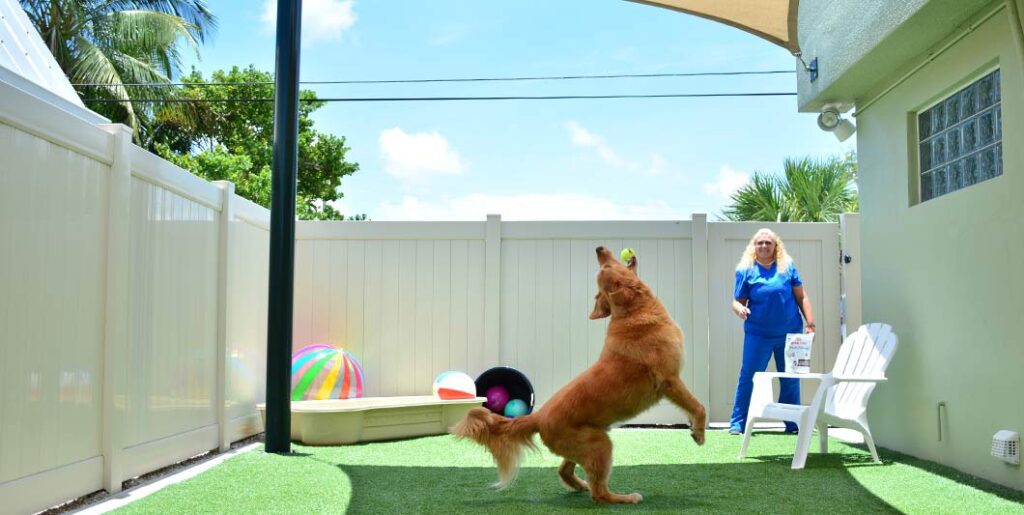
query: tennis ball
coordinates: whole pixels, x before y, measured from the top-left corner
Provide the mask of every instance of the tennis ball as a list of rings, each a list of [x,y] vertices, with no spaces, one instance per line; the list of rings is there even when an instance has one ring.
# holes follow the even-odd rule
[[[630,259],[634,258],[637,255],[634,249],[627,247],[622,249],[620,253],[620,257],[623,262],[628,263]]]

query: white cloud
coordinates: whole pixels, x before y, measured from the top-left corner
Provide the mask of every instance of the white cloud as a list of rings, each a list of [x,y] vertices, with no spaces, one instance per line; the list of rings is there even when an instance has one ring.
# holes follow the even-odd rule
[[[663,175],[668,167],[668,163],[662,156],[655,154],[650,156],[648,164],[638,160],[630,160],[622,158],[603,137],[585,128],[575,121],[568,121],[565,126],[569,132],[571,142],[575,146],[592,150],[598,158],[611,167],[618,168],[642,175],[651,176]]]
[[[465,170],[466,164],[456,151],[451,149],[446,138],[436,132],[407,133],[398,127],[380,132],[378,143],[384,168],[387,173],[404,181],[421,182],[433,176],[442,175],[459,175]]]
[[[703,186],[703,192],[707,195],[719,198],[724,200],[729,199],[734,192],[749,182],[751,178],[750,174],[746,172],[736,170],[728,166],[723,165],[719,170],[716,178],[714,182],[705,183]]]
[[[571,140],[573,144],[580,147],[593,149],[598,156],[606,163],[617,166],[622,165],[623,161],[619,158],[603,137],[591,132],[575,121],[570,121],[565,125],[570,134]]]
[[[660,154],[655,154],[651,156],[650,163],[646,170],[645,174],[651,176],[659,176],[665,174],[667,167],[667,162]]]
[[[689,218],[689,214],[679,213],[664,201],[651,201],[644,204],[618,204],[607,199],[588,195],[572,194],[530,194],[508,195],[471,194],[466,196],[436,201],[422,199],[412,196],[404,196],[399,204],[383,202],[370,217],[374,220],[388,221],[435,220],[480,221],[485,220],[487,214],[500,214],[504,220],[676,220]]]
[[[303,42],[308,42],[340,40],[343,33],[354,26],[357,20],[357,16],[354,11],[354,0],[304,0],[302,8],[302,26],[301,30]],[[277,0],[266,0],[262,17],[266,28],[273,34],[276,30]]]

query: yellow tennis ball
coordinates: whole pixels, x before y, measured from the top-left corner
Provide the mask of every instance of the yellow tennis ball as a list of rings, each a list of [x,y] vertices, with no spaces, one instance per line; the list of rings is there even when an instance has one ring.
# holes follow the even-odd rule
[[[637,255],[634,249],[627,247],[622,249],[620,253],[620,258],[624,263],[628,263],[630,259],[634,258]]]

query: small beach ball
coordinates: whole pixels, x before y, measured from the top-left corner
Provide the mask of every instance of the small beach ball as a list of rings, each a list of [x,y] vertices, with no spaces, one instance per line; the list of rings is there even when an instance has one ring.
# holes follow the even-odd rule
[[[304,347],[292,355],[292,390],[291,401],[308,400],[343,399],[363,397],[364,374],[361,366],[354,356],[349,352],[329,344],[315,344]]]
[[[468,399],[476,397],[476,388],[474,380],[465,373],[458,371],[445,371],[438,375],[433,384],[433,395],[441,400]]]

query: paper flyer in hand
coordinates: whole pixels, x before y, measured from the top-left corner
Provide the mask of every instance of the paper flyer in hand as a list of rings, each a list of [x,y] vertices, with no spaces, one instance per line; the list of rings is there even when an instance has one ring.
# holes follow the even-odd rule
[[[810,373],[811,357],[811,351],[814,333],[791,333],[786,335],[784,355],[785,355],[785,372],[790,373]]]

